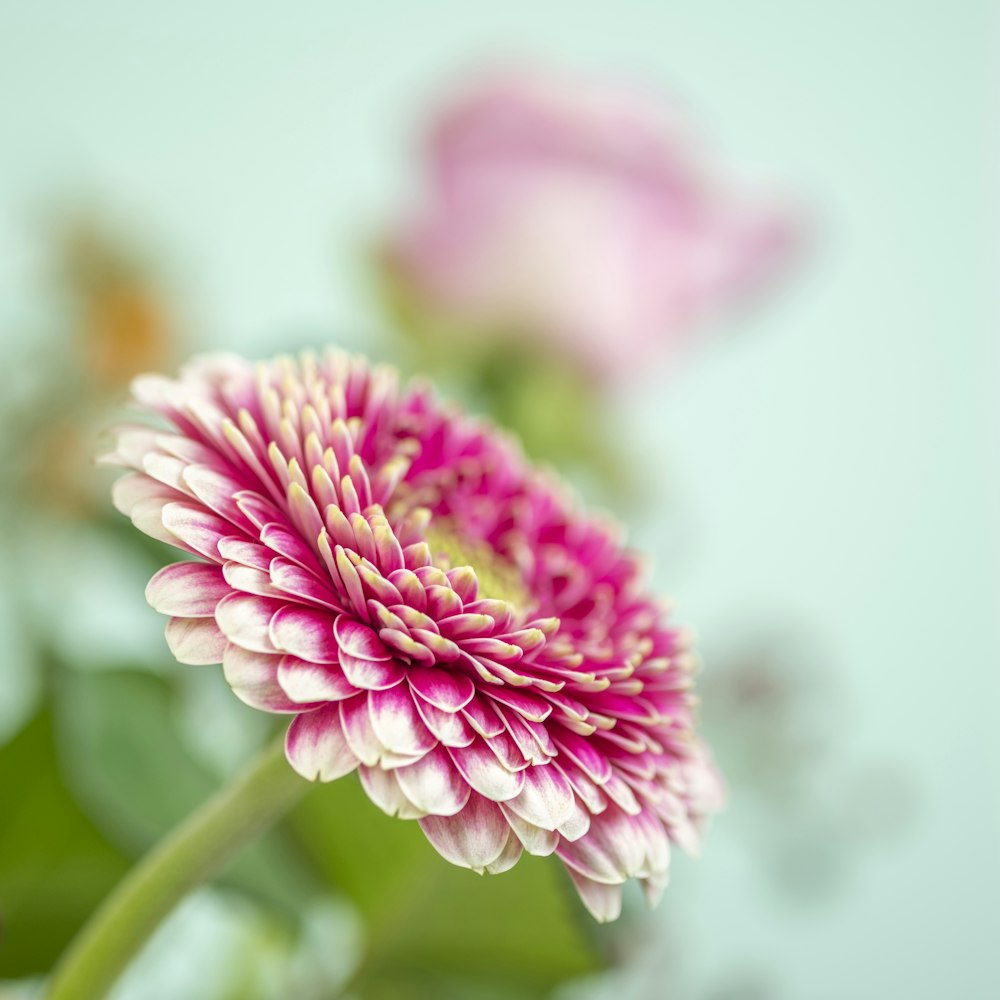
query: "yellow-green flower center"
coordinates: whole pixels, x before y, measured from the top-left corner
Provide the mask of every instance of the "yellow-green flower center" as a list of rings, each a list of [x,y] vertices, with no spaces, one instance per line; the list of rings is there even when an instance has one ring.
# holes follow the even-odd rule
[[[531,600],[522,575],[513,563],[499,554],[486,543],[463,536],[454,523],[448,520],[436,519],[425,530],[425,539],[432,552],[435,564],[446,570],[461,566],[470,566],[475,572],[479,585],[479,597],[506,601],[518,608],[524,608]]]

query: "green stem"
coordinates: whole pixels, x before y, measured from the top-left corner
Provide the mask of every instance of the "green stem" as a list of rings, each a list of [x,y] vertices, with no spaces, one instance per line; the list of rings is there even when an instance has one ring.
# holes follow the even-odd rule
[[[282,740],[266,748],[233,783],[222,789],[154,848],[124,879],[89,920],[58,964],[49,984],[46,1000],[100,1000],[162,921],[191,890],[223,869],[243,848],[287,812],[311,787],[286,761]]]

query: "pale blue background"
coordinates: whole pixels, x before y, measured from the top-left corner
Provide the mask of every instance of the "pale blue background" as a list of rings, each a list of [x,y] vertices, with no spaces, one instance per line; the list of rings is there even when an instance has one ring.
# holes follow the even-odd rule
[[[752,858],[721,820],[701,865],[678,861],[675,890],[662,909],[696,930],[680,997],[712,998],[730,968],[764,969],[776,1000],[930,1000],[998,996],[997,662],[997,365],[992,258],[996,19],[989,3],[836,2],[532,3],[200,4],[56,4],[5,0],[0,5],[0,323],[6,338],[30,315],[39,218],[65,195],[98,199],[151,236],[203,342],[255,351],[285,332],[351,331],[358,342],[379,323],[359,279],[355,250],[403,200],[417,110],[438,90],[482,58],[513,53],[647,76],[685,97],[726,159],[759,176],[784,179],[816,208],[818,246],[798,277],[752,323],[701,353],[666,393],[643,386],[626,417],[655,475],[669,469],[692,527],[682,543],[653,522],[636,532],[677,564],[660,566],[659,579],[702,635],[710,671],[713,647],[756,620],[804,622],[832,643],[847,692],[841,739],[845,755],[905,761],[917,789],[916,819],[903,837],[858,859],[849,887],[818,909],[798,910],[761,892]]]

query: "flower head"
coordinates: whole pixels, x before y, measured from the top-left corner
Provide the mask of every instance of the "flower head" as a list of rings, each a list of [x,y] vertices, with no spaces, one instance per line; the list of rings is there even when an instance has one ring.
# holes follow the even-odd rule
[[[665,101],[613,83],[534,73],[508,73],[482,80],[444,107],[432,126],[428,151],[428,190],[418,213],[391,238],[389,268],[423,304],[480,337],[522,335],[602,377],[636,369],[693,326],[756,288],[787,260],[798,239],[799,221],[780,202],[738,192],[710,168],[688,123]]]
[[[581,516],[559,486],[527,464],[516,445],[493,427],[442,407],[422,385],[399,389],[393,371],[330,351],[254,364],[232,356],[205,356],[184,369],[178,381],[147,375],[132,383],[135,403],[166,421],[169,430],[137,424],[120,428],[110,462],[133,469],[114,485],[114,503],[143,531],[195,557],[158,571],[146,590],[151,606],[170,617],[165,638],[179,662],[221,665],[237,696],[256,709],[292,715],[286,746],[290,765],[310,780],[330,781],[357,770],[369,798],[390,815],[414,819],[445,859],[480,872],[504,872],[526,851],[560,856],[590,910],[601,920],[618,915],[621,883],[635,876],[654,900],[666,883],[670,840],[694,849],[700,823],[720,802],[718,777],[693,731],[690,658],[684,636],[642,588],[639,566],[609,525]]]

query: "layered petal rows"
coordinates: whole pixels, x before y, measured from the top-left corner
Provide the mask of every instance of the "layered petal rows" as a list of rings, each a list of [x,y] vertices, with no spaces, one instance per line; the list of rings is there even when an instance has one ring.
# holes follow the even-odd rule
[[[694,733],[691,660],[684,637],[643,589],[640,569],[611,526],[580,515],[558,485],[526,463],[517,446],[496,429],[441,406],[421,384],[400,389],[394,372],[333,351],[253,364],[233,356],[205,356],[188,365],[178,380],[146,375],[133,382],[134,403],[158,421],[120,427],[108,462],[130,469],[114,486],[114,502],[142,531],[194,557],[163,568],[148,584],[147,599],[168,617],[166,640],[179,662],[220,664],[235,694],[252,707],[292,716],[285,743],[290,764],[309,780],[330,781],[357,770],[368,797],[388,814],[415,820],[445,859],[480,872],[502,873],[523,853],[560,856],[588,908],[601,921],[618,916],[621,884],[634,876],[654,901],[667,883],[670,840],[694,851],[702,822],[721,802],[719,777]]]

